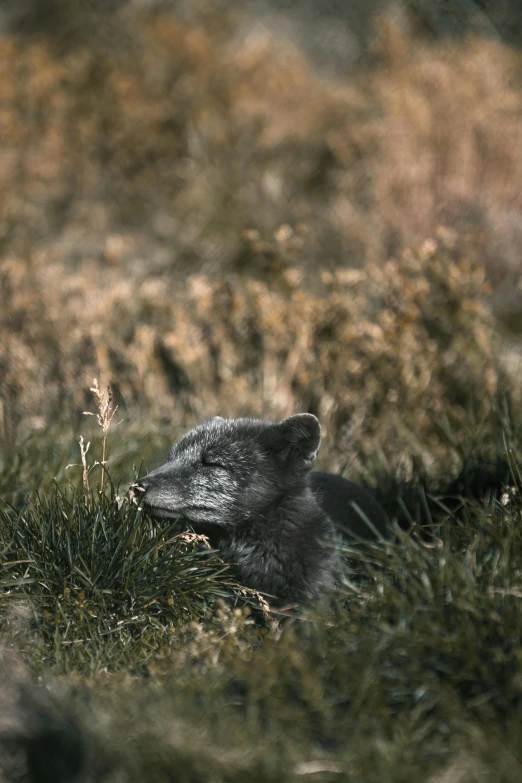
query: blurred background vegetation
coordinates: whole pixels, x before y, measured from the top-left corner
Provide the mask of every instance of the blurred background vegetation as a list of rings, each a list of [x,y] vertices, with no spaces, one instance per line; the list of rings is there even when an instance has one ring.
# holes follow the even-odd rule
[[[59,473],[89,400],[91,380],[111,381],[125,423],[122,456],[127,466],[164,449],[180,430],[213,414],[279,417],[304,408],[318,414],[326,431],[324,456],[335,469],[349,463],[358,471],[380,451],[380,465],[408,471],[413,459],[427,470],[454,467],[462,449],[473,449],[476,424],[482,444],[497,402],[511,388],[518,369],[517,330],[522,327],[522,299],[518,286],[521,251],[521,52],[509,42],[520,20],[511,4],[444,3],[446,16],[437,13],[438,4],[329,3],[111,3],[29,0],[2,5],[0,209],[0,439],[7,481],[29,435],[38,434],[26,451],[33,455],[24,487]]]
[[[100,749],[91,779],[134,779],[175,780],[343,780],[518,781],[520,724],[513,718],[522,679],[518,505],[471,506],[435,553],[409,542],[386,563],[376,551],[364,593],[338,603],[324,635],[311,633],[324,617],[283,636],[264,634],[244,615],[222,607],[205,631],[185,621],[205,616],[216,595],[236,595],[218,565],[154,525],[129,538],[133,513],[63,497],[29,506],[28,493],[82,477],[65,465],[79,461],[78,435],[92,440],[90,456],[101,458],[95,422],[81,415],[92,407],[91,381],[111,383],[120,421],[108,444],[111,475],[125,489],[141,462],[151,469],[183,431],[211,415],[281,417],[305,409],[319,416],[325,431],[320,466],[376,483],[383,474],[399,481],[449,482],[466,459],[519,453],[522,310],[522,11],[518,0],[249,0],[3,0],[0,6],[0,498],[15,505],[3,518],[0,557],[6,600],[3,656],[22,681],[43,662],[66,680],[55,692],[21,697],[6,680],[0,713],[13,716],[7,728],[18,737],[38,735],[41,713],[63,739],[63,724],[92,726],[62,741],[80,759],[91,741]],[[160,716],[149,727],[132,708],[135,684],[132,663],[164,687],[139,685],[144,714]],[[99,678],[112,669],[121,672],[104,709]],[[202,577],[199,588],[178,578],[192,569]],[[77,692],[75,682],[86,670],[97,675]],[[168,557],[179,563],[167,590]],[[201,731],[207,731],[208,755],[200,757]],[[12,603],[31,594],[38,609]],[[26,559],[38,563],[40,577],[27,573]],[[117,538],[105,534],[100,520],[111,521]],[[436,649],[448,627],[454,643]],[[473,657],[468,679],[457,672]],[[120,571],[104,572],[121,555]],[[85,656],[75,641],[90,638]],[[144,569],[132,566],[133,546]],[[110,743],[99,727],[111,724]]]

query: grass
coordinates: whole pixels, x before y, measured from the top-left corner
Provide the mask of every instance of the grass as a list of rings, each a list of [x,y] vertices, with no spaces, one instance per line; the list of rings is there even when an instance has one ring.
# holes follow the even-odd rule
[[[99,641],[105,639],[110,650],[121,649],[132,660],[138,649],[142,650],[146,661],[161,638],[166,639],[179,624],[205,615],[217,597],[229,595],[232,583],[220,561],[206,549],[199,551],[197,543],[179,531],[179,525],[143,519],[141,512],[125,503],[118,509],[115,500],[93,494],[66,494],[57,489],[50,496],[37,498],[34,504],[19,511],[9,508],[1,511],[2,549],[2,573],[0,584],[6,598],[24,596],[37,602],[37,619],[43,623],[45,644],[49,647],[42,662],[52,666],[63,660],[67,667],[90,661],[90,665],[107,666],[107,659],[100,660]]]
[[[6,780],[39,779],[37,769],[54,769],[54,780],[68,781],[81,772],[93,780],[215,781],[320,779],[377,781],[460,780],[516,781],[522,772],[520,705],[522,696],[522,534],[518,521],[522,509],[519,429],[505,417],[498,460],[466,465],[456,479],[438,487],[417,472],[413,481],[379,479],[378,496],[398,523],[396,540],[357,548],[341,544],[337,586],[318,604],[285,621],[269,613],[261,623],[263,599],[232,581],[219,557],[178,523],[149,519],[115,483],[112,465],[113,414],[110,390],[103,396],[94,383],[102,459],[88,464],[89,451],[82,444],[77,486],[40,491],[23,502],[0,504],[0,655],[4,669],[0,685],[0,770]],[[89,476],[97,468],[108,479],[92,490]]]
[[[338,586],[324,606],[307,610],[300,620],[261,626],[253,622],[239,591],[212,553],[199,552],[192,542],[173,536],[172,526],[141,518],[132,504],[118,509],[101,493],[68,495],[58,491],[19,510],[4,508],[1,513],[3,611],[4,700],[10,699],[10,730],[1,741],[26,749],[36,735],[45,746],[48,727],[57,724],[57,757],[66,758],[69,747],[81,746],[93,780],[175,780],[184,781],[297,780],[316,775],[322,780],[406,781],[435,780],[438,773],[450,779],[515,781],[522,771],[520,706],[522,695],[522,533],[517,521],[522,510],[518,479],[511,492],[490,493],[483,501],[462,497],[457,513],[440,515],[438,533],[427,542],[402,532],[394,543],[344,551],[346,559]],[[47,716],[40,725],[29,718],[36,713]],[[35,674],[45,686],[30,683]],[[469,777],[457,777],[461,766]]]

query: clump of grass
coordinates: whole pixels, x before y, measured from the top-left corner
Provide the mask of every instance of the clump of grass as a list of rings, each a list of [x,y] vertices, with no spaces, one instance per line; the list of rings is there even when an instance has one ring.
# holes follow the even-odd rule
[[[240,595],[240,589],[228,575],[226,567],[209,548],[199,546],[199,540],[187,538],[177,522],[148,519],[137,507],[128,503],[117,506],[114,497],[103,493],[65,492],[56,487],[49,495],[38,495],[35,501],[18,510],[8,506],[0,510],[0,540],[2,544],[0,583],[4,601],[25,597],[30,599],[46,650],[41,661],[50,666],[112,666],[111,658],[138,664],[148,660],[161,644],[168,644],[179,625],[207,614],[217,597]]]

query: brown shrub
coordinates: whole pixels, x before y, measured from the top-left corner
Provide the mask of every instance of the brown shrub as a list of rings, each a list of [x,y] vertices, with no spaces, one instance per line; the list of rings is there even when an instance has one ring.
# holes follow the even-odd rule
[[[484,298],[488,291],[484,271],[474,259],[473,248],[463,249],[449,232],[439,232],[439,238],[384,265],[371,264],[364,270],[339,270],[323,273],[323,292],[313,295],[303,290],[300,273],[291,263],[294,243],[300,244],[288,227],[282,227],[271,247],[273,263],[269,283],[249,278],[193,275],[182,288],[167,274],[122,282],[117,269],[100,269],[97,294],[84,292],[85,270],[69,275],[60,289],[61,264],[40,264],[31,290],[31,268],[20,276],[20,265],[3,265],[4,278],[18,280],[11,288],[10,310],[22,327],[22,336],[12,333],[5,359],[6,389],[14,390],[3,406],[23,404],[28,415],[49,416],[58,399],[67,397],[78,411],[85,407],[84,394],[95,375],[113,379],[117,397],[128,405],[138,404],[148,417],[184,425],[217,413],[233,416],[245,414],[278,418],[304,408],[317,414],[326,428],[330,459],[337,465],[352,459],[361,467],[366,457],[380,451],[395,464],[415,458],[427,467],[471,449],[470,420],[482,426],[479,437],[490,429],[500,376],[495,335]],[[268,252],[255,236],[250,236],[251,252]],[[32,309],[43,301],[53,303],[35,320]],[[32,322],[30,346],[25,330]]]
[[[185,424],[215,412],[279,416],[303,407],[319,413],[328,430],[337,460],[371,454],[381,444],[386,453],[415,455],[426,464],[469,445],[469,410],[487,428],[498,383],[495,341],[485,301],[484,267],[495,281],[517,263],[522,241],[518,234],[521,129],[520,56],[506,47],[477,39],[422,48],[392,27],[382,25],[373,68],[344,84],[320,81],[299,53],[259,35],[241,36],[232,16],[219,28],[183,24],[171,16],[135,15],[126,20],[126,46],[70,48],[59,54],[43,42],[11,38],[0,41],[0,225],[2,296],[0,319],[0,416],[3,441],[13,442],[18,430],[46,424],[53,411],[82,410],[92,378],[111,379],[120,404],[140,404],[142,415]],[[442,221],[457,230],[460,238],[422,245]]]
[[[480,254],[497,280],[506,267],[518,267],[522,238],[518,227],[521,129],[520,55],[504,45],[476,38],[433,46],[419,45],[389,24],[380,23],[375,65],[346,82],[333,83],[318,78],[300,53],[267,34],[245,34],[233,15],[197,28],[180,22],[173,16],[129,14],[111,27],[119,46],[79,46],[60,55],[43,41],[9,38],[0,43],[0,123],[4,148],[0,163],[0,238],[9,249],[15,240],[17,253],[33,243],[54,242],[60,235],[63,258],[70,265],[78,255],[101,254],[108,231],[129,231],[140,241],[149,260],[185,271],[230,269],[240,246],[240,232],[253,227],[269,238],[281,223],[308,222],[312,238],[300,263],[307,268],[380,262],[432,234],[440,223],[460,229],[470,226],[485,232]]]

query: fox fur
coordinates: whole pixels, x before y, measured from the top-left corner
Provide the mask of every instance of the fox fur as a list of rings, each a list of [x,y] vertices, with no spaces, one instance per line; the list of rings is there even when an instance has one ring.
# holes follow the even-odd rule
[[[216,417],[187,433],[170,451],[167,462],[140,480],[143,507],[153,516],[188,520],[197,532],[204,532],[243,585],[267,594],[278,604],[301,603],[330,585],[334,560],[334,540],[337,526],[364,538],[386,535],[388,522],[385,512],[365,490],[340,476],[311,470],[319,450],[321,430],[318,418],[304,412],[288,418],[279,423],[247,418],[227,419]]]

